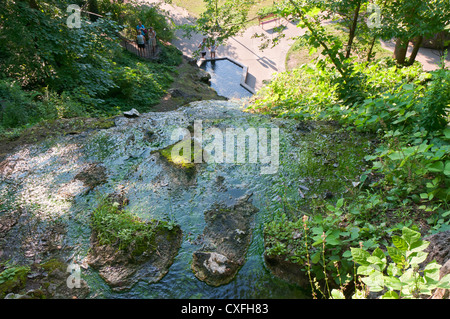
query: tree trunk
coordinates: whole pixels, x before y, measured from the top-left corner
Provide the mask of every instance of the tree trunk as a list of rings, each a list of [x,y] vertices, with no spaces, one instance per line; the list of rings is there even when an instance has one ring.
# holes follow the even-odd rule
[[[372,58],[372,54],[373,48],[377,38],[378,37],[374,36],[370,46],[369,49],[367,56],[367,60],[369,63]]]
[[[292,4],[299,16],[302,21],[306,26],[311,33],[317,40],[319,44],[323,47],[326,53],[330,58],[336,68],[336,70],[340,73],[346,83],[347,78],[346,73],[340,60],[331,54],[329,53],[331,52],[327,45],[320,37],[305,16],[300,6],[299,6],[292,0],[288,0]]]
[[[405,63],[406,56],[409,40],[405,40],[398,38],[396,41],[396,43],[393,56],[397,63],[397,64],[402,65],[406,64]]]
[[[357,6],[355,10],[354,15],[352,26],[350,27],[349,38],[347,46],[346,58],[349,58],[351,54],[351,51],[354,38],[356,34],[356,31],[358,20],[361,4],[361,0],[359,0],[357,4]]]
[[[417,54],[420,48],[423,41],[424,36],[418,36],[415,40],[413,49],[411,55],[407,64],[408,66],[412,65],[415,61]]]

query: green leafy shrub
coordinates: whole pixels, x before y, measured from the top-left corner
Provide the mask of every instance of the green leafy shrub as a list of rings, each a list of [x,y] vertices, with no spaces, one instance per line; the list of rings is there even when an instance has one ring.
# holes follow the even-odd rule
[[[342,197],[333,205],[325,203],[323,209],[314,209],[310,217],[306,215],[292,220],[284,214],[265,224],[265,238],[266,254],[270,256],[281,256],[291,262],[299,265],[305,273],[320,281],[327,281],[326,285],[335,286],[342,285],[342,281],[349,282],[352,278],[354,265],[350,251],[350,247],[362,242],[365,249],[375,249],[382,243],[390,230],[385,223],[381,223],[380,228],[369,222],[361,222],[361,206],[353,203],[347,205]],[[326,295],[329,291],[322,293]]]
[[[387,246],[387,254],[379,248],[375,249],[371,255],[367,250],[360,248],[351,248],[351,253],[354,261],[360,265],[357,269],[357,273],[362,276],[362,280],[369,288],[373,292],[384,292],[381,298],[385,299],[414,298],[418,298],[422,295],[431,295],[434,289],[439,288],[450,289],[450,273],[439,280],[439,273],[441,266],[434,261],[430,262],[422,270],[420,266],[426,259],[429,254],[423,251],[428,247],[429,242],[421,240],[421,234],[404,226],[401,236],[393,236],[392,239],[394,246]],[[392,262],[388,261],[388,256]]]
[[[32,100],[32,94],[24,91],[22,89],[15,81],[9,80],[2,80],[0,83],[0,124],[5,127],[14,127],[26,124],[33,116],[34,108],[36,105]]]
[[[125,51],[123,55],[115,59],[114,66],[110,72],[113,80],[117,86],[109,91],[107,96],[105,96],[106,104],[110,105],[113,103],[120,108],[129,108],[133,107],[140,111],[148,111],[151,106],[158,104],[160,100],[173,80],[172,73],[174,69],[166,64],[161,64],[152,62],[142,61]]]
[[[450,106],[450,72],[447,70],[442,68],[431,73],[432,77],[429,85],[427,88],[421,103],[422,109],[419,105],[419,111],[422,115],[420,125],[429,131],[444,130],[448,123],[448,109]]]
[[[335,77],[337,73],[327,70],[323,71],[319,65],[304,65],[297,69],[290,71],[276,74],[271,82],[262,88],[249,104],[249,111],[267,113],[273,115],[300,118],[316,118],[321,117],[323,112],[337,103],[339,99],[336,93],[335,88],[331,83],[331,79]]]
[[[157,62],[168,66],[177,66],[181,64],[182,60],[182,52],[172,45],[161,43],[159,43],[161,51],[157,59]]]

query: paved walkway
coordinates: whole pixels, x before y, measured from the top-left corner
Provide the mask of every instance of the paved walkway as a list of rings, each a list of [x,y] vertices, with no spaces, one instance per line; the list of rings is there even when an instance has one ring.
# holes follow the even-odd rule
[[[258,38],[252,38],[255,33],[259,34],[263,33],[269,38],[273,37],[273,28],[277,24],[273,22],[264,25],[264,29],[260,26],[254,26],[249,28],[240,35],[229,39],[225,46],[220,46],[217,50],[216,57],[221,57],[225,56],[230,57],[243,64],[248,66],[248,71],[247,84],[256,91],[262,87],[265,80],[270,80],[274,73],[285,71],[286,56],[289,49],[295,41],[291,38],[304,34],[304,30],[285,20],[281,20],[281,23],[287,27],[284,31],[286,36],[273,48],[268,48],[262,51],[259,48],[262,40]],[[170,17],[176,25],[187,24],[193,24],[195,20],[186,9],[173,5],[167,4],[158,0],[140,0],[149,3],[160,3],[161,8],[167,11]],[[186,55],[192,57],[193,52],[197,49],[202,39],[201,35],[193,35],[190,39],[183,37],[183,31],[177,31],[173,44]],[[425,70],[432,70],[437,68],[439,63],[439,58],[436,51],[422,48],[418,52],[417,60],[423,64]],[[393,51],[394,44],[390,42],[382,42],[383,47]],[[447,58],[447,64],[450,68],[450,52]]]
[[[263,80],[270,80],[274,73],[285,71],[285,62],[287,53],[289,49],[295,41],[292,37],[302,35],[304,31],[298,28],[293,24],[283,20],[279,22],[286,26],[285,32],[286,35],[275,48],[268,48],[262,51],[259,48],[262,42],[260,38],[251,38],[256,33],[263,33],[269,38],[273,37],[273,29],[277,24],[273,22],[264,25],[264,29],[259,26],[254,26],[247,29],[243,34],[229,39],[226,45],[217,47],[216,57],[229,57],[247,66],[248,70],[247,84],[256,91],[263,86]],[[187,24],[193,24],[195,20],[186,9],[173,5],[163,3],[159,0],[142,0],[151,3],[160,3],[161,8],[167,11],[167,12],[176,25]],[[202,40],[202,35],[194,34],[190,39],[183,37],[183,31],[177,31],[176,35],[177,37],[172,43],[187,56],[192,57],[193,52],[197,49]]]

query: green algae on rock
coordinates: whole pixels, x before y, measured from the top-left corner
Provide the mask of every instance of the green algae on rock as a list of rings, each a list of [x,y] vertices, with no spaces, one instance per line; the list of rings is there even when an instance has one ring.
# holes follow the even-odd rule
[[[88,264],[99,271],[100,275],[114,291],[123,291],[129,289],[140,280],[144,280],[148,282],[154,282],[160,280],[167,272],[181,244],[182,232],[179,226],[170,225],[165,221],[154,220],[144,221],[134,215],[119,208],[121,204],[117,202],[112,203],[107,200],[93,212],[91,219],[93,231],[91,238],[91,248],[87,260]]]

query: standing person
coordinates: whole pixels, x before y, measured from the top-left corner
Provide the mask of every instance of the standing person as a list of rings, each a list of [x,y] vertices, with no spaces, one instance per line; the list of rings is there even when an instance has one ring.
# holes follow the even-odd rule
[[[206,38],[203,38],[203,39],[199,46],[197,47],[201,49],[202,58],[205,58],[206,54],[206,46],[207,48]]]
[[[210,55],[211,59],[215,59],[216,57],[216,47],[215,40],[212,40],[212,43],[210,47]]]
[[[153,57],[156,53],[156,47],[157,43],[156,36],[156,32],[151,26],[149,29],[149,45],[152,51],[152,53]]]
[[[141,31],[142,30],[138,30],[137,33],[137,41],[139,53],[140,56],[143,56],[143,53],[145,49],[145,40],[144,36]]]
[[[140,21],[139,22],[136,28],[137,30],[138,31],[142,33],[142,35],[145,35],[145,31],[143,30],[145,30],[145,26],[141,24],[143,23]]]

